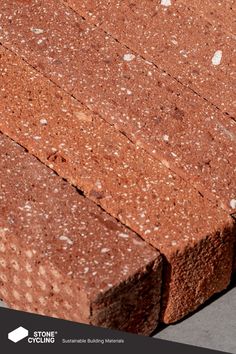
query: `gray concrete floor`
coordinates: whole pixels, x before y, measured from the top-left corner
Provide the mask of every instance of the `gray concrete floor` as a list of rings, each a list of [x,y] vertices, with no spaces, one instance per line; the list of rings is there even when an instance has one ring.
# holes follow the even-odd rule
[[[198,311],[187,318],[176,324],[167,326],[160,329],[154,335],[155,338],[165,339],[171,341],[193,345],[236,354],[236,280],[232,284],[224,294],[216,296]]]
[[[199,310],[187,318],[176,324],[159,328],[153,337],[181,343],[193,345],[226,352],[236,354],[236,278],[229,288],[225,293],[216,296]],[[0,301],[0,307],[5,305]]]

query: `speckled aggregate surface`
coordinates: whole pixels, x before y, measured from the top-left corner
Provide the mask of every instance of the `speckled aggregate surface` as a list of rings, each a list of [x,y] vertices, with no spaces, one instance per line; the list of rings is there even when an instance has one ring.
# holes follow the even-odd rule
[[[104,210],[139,234],[142,238],[162,252],[164,259],[163,286],[161,319],[168,323],[179,319],[196,308],[213,294],[224,289],[229,283],[232,271],[233,247],[235,232],[232,219],[227,215],[236,209],[236,124],[234,119],[235,101],[234,89],[235,72],[233,38],[227,25],[223,26],[214,14],[217,9],[212,3],[215,22],[206,15],[204,5],[197,16],[196,1],[189,7],[184,1],[137,2],[125,1],[58,1],[1,1],[0,28],[0,130],[25,147],[45,164],[83,191],[87,197],[102,206]]]
[[[235,38],[221,30],[221,25],[217,23],[212,23],[206,18],[199,16],[199,11],[195,7],[181,1],[164,2],[153,0],[144,0],[136,2],[132,0],[110,0],[105,12],[104,7],[95,3],[92,7],[93,13],[97,14],[95,18],[101,22],[95,21],[99,25],[118,40],[156,64],[160,68],[170,74],[224,111],[230,114],[236,118],[236,102],[232,92],[235,85],[235,63],[236,59]],[[68,0],[67,3],[81,14],[85,15],[78,1],[72,1]],[[222,53],[222,58],[217,63],[211,60],[219,49]],[[90,4],[86,4],[87,11],[85,18],[94,22],[94,16],[90,16]],[[204,11],[204,5],[199,7]]]
[[[220,206],[231,209],[231,200],[236,199],[235,188],[235,173],[236,157],[235,153],[236,139],[236,122],[150,63],[138,55],[134,55],[130,50],[107,35],[101,30],[85,22],[80,16],[62,4],[52,0],[48,1],[45,7],[41,3],[35,0],[28,4],[20,5],[16,2],[3,1],[2,9],[0,39],[3,43],[21,56],[52,80],[87,106],[99,114],[117,129],[125,133],[131,139],[184,178],[191,181],[198,190],[209,198],[217,199]],[[47,25],[45,29],[45,18],[47,18]],[[67,31],[63,31],[66,25]]]
[[[233,224],[226,213],[204,198],[189,184],[152,157],[147,155],[140,147],[133,144],[98,116],[87,110],[74,99],[62,91],[13,54],[3,48],[0,64],[2,75],[2,85],[0,105],[0,129],[17,141],[51,168],[84,191],[86,195],[100,205],[109,213],[130,227],[165,255],[170,266],[165,284],[165,321],[176,319],[195,307],[216,291],[222,290],[230,281],[232,262],[232,239],[228,233]],[[188,268],[194,267],[194,280],[190,279],[189,272],[184,273],[182,267],[188,263]],[[212,263],[208,271],[206,271],[206,257],[212,257]],[[183,272],[181,284],[178,275]],[[21,77],[21,84],[15,79]],[[217,267],[221,263],[221,273]]]
[[[217,26],[211,25],[208,21],[196,16],[195,12],[186,5],[174,3],[169,7],[165,7],[161,5],[157,6],[155,1],[150,2],[144,1],[139,1],[136,7],[131,8],[122,1],[117,12],[111,8],[106,21],[101,26],[121,41],[140,53],[148,60],[153,61],[156,65],[170,74],[181,82],[218,107],[223,111],[228,113],[236,118],[236,103],[232,91],[235,86],[235,64],[236,59],[235,44],[235,40],[221,32]],[[221,54],[218,61],[213,60],[214,56],[219,50]],[[150,4],[147,12],[142,10],[147,8],[147,3]],[[129,2],[133,4],[132,0]]]
[[[9,306],[32,312],[37,312],[53,316],[127,330],[138,333],[150,334],[155,328],[158,320],[161,280],[161,259],[160,254],[133,233],[104,212],[92,202],[82,196],[71,186],[12,141],[0,134],[0,171],[1,185],[0,208],[0,295]]]
[[[205,1],[197,0],[191,0],[191,2],[187,0],[162,0],[154,2],[158,9],[160,4],[167,7],[173,6],[171,5],[176,4],[183,4],[189,8],[193,11],[194,10],[195,17],[203,17],[212,24],[220,27],[220,31],[230,34],[232,36],[234,36],[236,32],[236,18],[235,20],[236,5],[235,0],[219,1],[221,0],[203,0]],[[61,0],[66,4],[75,10],[84,17],[88,19],[92,22],[97,25],[101,25],[105,17],[110,6],[119,3],[119,1],[109,0],[106,1],[102,0],[86,0],[82,1],[76,0]],[[150,0],[143,2],[143,12],[146,13],[146,8],[151,2]],[[132,1],[133,7],[137,6],[139,2]],[[123,3],[127,3],[125,0]]]
[[[191,0],[191,3],[187,0],[177,0],[178,3],[179,1],[187,6],[194,7],[196,11],[197,9],[196,13],[200,14],[211,23],[221,27],[221,31],[223,31],[231,35],[235,38],[236,28],[236,19],[235,15],[236,11],[236,4],[235,0],[229,0],[225,1],[221,0],[216,1],[214,0],[203,0],[205,1],[197,0]]]

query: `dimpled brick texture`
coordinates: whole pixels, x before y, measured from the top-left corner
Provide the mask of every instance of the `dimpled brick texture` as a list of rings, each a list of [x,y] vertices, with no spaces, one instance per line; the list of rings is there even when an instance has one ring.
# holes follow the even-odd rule
[[[36,1],[32,1],[30,6],[24,5],[14,2],[3,2],[1,24],[3,29],[0,33],[1,38],[5,45],[14,50],[44,74],[78,99],[88,107],[97,112],[105,119],[127,135],[131,140],[140,145],[169,167],[179,175],[188,180],[204,195],[213,200],[217,197],[219,205],[227,209],[232,205],[231,200],[236,198],[235,174],[236,156],[236,122],[220,112],[205,101],[151,64],[144,61],[140,56],[133,57],[127,48],[117,42],[103,32],[86,23],[81,17],[62,4],[49,0],[45,7]]]
[[[161,258],[158,252],[144,242],[137,236],[104,212],[92,202],[83,197],[71,186],[12,141],[0,133],[0,172],[1,182],[0,215],[0,295],[4,302],[13,308],[111,328],[116,328],[141,334],[150,334],[155,328],[158,320],[161,282]]]
[[[235,86],[235,65],[236,59],[235,38],[224,33],[219,25],[210,23],[207,19],[201,17],[195,9],[178,1],[173,1],[171,6],[162,6],[161,1],[151,0],[143,0],[136,2],[132,0],[111,0],[105,15],[103,7],[97,6],[93,11],[101,10],[101,17],[97,13],[96,19],[102,18],[101,27],[117,39],[142,55],[148,60],[152,61],[160,68],[165,70],[170,74],[224,111],[236,117],[236,102],[233,93]],[[217,50],[221,50],[223,55],[219,66],[213,65],[212,58]],[[78,1],[67,0],[69,4],[80,13],[80,9],[75,6]],[[91,17],[88,12],[86,19],[90,21]]]
[[[164,254],[166,261],[163,291],[163,320],[169,323],[179,319],[194,309],[216,292],[226,288],[231,275],[232,261],[232,234],[227,234],[233,224],[227,214],[205,199],[191,186],[139,147],[134,145],[124,136],[97,115],[86,109],[77,101],[65,93],[14,55],[3,49],[1,53],[2,74],[1,79],[2,86],[0,102],[0,129],[24,146],[46,164],[79,188],[90,198],[100,205],[109,213],[131,228]]]

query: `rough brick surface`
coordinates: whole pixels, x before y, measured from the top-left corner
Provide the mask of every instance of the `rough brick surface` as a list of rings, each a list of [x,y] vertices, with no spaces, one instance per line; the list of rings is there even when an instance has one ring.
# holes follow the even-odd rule
[[[91,111],[87,110],[79,103],[14,55],[1,48],[1,70],[0,129],[22,145],[57,172],[84,191],[87,196],[102,206],[105,210],[131,228],[160,251],[165,256],[165,264],[163,292],[163,310],[162,317],[165,322],[174,322],[196,308],[205,300],[228,285],[231,276],[233,244],[232,222],[228,215],[201,196],[194,188],[139,147],[131,143],[128,139]]]
[[[55,82],[69,92],[120,130],[125,132],[131,139],[155,156],[179,175],[190,181],[205,196],[218,199],[218,203],[225,208],[230,208],[232,199],[236,199],[235,191],[236,139],[236,122],[221,113],[195,94],[138,56],[133,57],[126,47],[118,43],[102,31],[89,25],[78,15],[65,6],[51,0],[44,7],[36,1],[32,1],[30,6],[9,2],[3,2],[1,24],[3,29],[0,33],[0,37],[6,46],[10,47]],[[67,31],[63,31],[66,25]]]
[[[213,24],[199,14],[193,7],[178,1],[173,1],[171,6],[163,6],[160,1],[153,0],[149,1],[143,0],[136,2],[129,0],[122,1],[116,0],[111,0],[105,15],[104,9],[100,4],[92,8],[96,16],[90,16],[90,11],[85,15],[87,20],[91,21],[102,19],[101,27],[120,41],[144,56],[148,60],[153,61],[158,67],[163,69],[184,84],[192,89],[225,112],[232,114],[236,120],[236,103],[233,91],[235,84],[235,64],[236,60],[235,39],[223,32],[220,25]],[[80,2],[67,0],[69,4],[81,14],[81,5],[75,6]],[[211,61],[217,51],[222,51],[222,57],[219,63]],[[90,9],[89,4],[86,9]]]
[[[161,258],[158,252],[144,242],[137,236],[104,212],[92,202],[83,197],[71,186],[9,139],[0,134],[0,178],[1,182],[0,217],[0,297],[9,305],[14,308],[96,325],[120,329],[142,334],[150,334],[155,328],[158,322],[161,281]]]

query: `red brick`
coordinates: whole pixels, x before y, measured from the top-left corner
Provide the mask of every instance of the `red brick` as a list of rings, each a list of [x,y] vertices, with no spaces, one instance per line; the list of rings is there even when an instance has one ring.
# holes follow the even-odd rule
[[[224,111],[232,115],[236,120],[236,101],[233,93],[235,85],[235,66],[236,58],[235,45],[233,36],[224,33],[220,25],[211,23],[206,19],[198,14],[195,8],[179,1],[173,1],[170,7],[163,6],[160,1],[153,0],[149,1],[144,0],[136,2],[132,0],[119,1],[113,0],[107,8],[106,15],[103,8],[97,5],[93,10],[97,15],[92,16],[93,20],[103,18],[101,27],[121,42],[140,54],[146,59],[152,62],[175,78]],[[213,65],[212,60],[214,53],[222,51],[222,58],[219,65]],[[70,5],[80,13],[80,6],[75,5],[79,2],[67,0]],[[86,19],[91,22],[91,17],[87,13]]]
[[[50,0],[44,8],[34,0],[30,6],[15,3],[3,2],[1,23],[3,28],[1,37],[4,44],[16,52],[68,92],[72,93],[75,97],[125,134],[134,142],[140,145],[169,167],[179,175],[188,180],[205,196],[213,200],[217,199],[220,206],[230,210],[231,200],[235,199],[235,174],[234,167],[236,163],[235,145],[236,137],[236,123],[179,83],[137,55],[131,62],[123,61],[124,55],[131,54],[126,47],[118,43],[102,31],[91,26],[67,7]]]
[[[0,99],[0,129],[29,150],[42,161],[79,188],[90,198],[100,205],[110,214],[117,218],[139,234],[145,240],[161,251],[165,258],[163,293],[163,310],[162,317],[165,322],[174,322],[196,308],[213,294],[224,289],[231,279],[233,244],[232,221],[225,212],[199,194],[193,187],[125,137],[97,115],[87,109],[76,100],[38,73],[17,57],[2,48],[0,64],[2,68]]]
[[[161,269],[162,271],[160,254],[133,233],[104,212],[92,202],[82,196],[71,186],[12,141],[0,134],[0,175],[1,187],[0,210],[0,295],[4,302],[13,308],[100,326],[119,329],[141,334],[149,334],[156,328],[160,307]]]
[[[200,14],[203,16],[213,24],[215,25],[219,25],[222,27],[222,31],[227,31],[225,32],[234,35],[236,31],[236,4],[234,0],[221,1],[209,0],[203,0],[205,1],[197,0],[191,0],[191,2],[187,0],[177,0],[186,5],[195,9],[196,14]],[[78,1],[74,0],[75,5]]]

